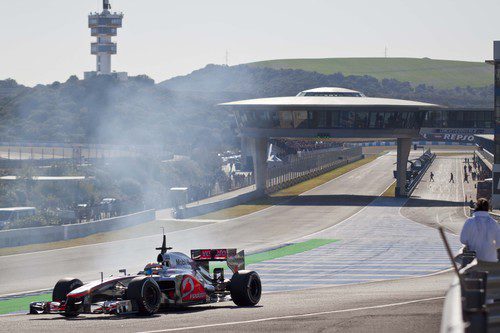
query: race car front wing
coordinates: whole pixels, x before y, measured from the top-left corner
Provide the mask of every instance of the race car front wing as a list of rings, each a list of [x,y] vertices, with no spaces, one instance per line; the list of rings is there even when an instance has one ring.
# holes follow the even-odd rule
[[[132,301],[128,300],[118,300],[114,301],[105,301],[91,304],[89,311],[82,310],[78,313],[101,314],[131,314],[136,313],[133,306]],[[30,302],[29,314],[62,314],[66,313],[66,304],[63,302]]]

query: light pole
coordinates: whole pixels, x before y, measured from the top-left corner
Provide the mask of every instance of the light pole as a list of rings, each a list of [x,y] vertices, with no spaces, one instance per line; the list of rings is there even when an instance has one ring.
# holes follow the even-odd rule
[[[494,41],[494,57],[492,61],[488,61],[486,62],[494,65],[494,108],[495,116],[494,139],[495,146],[494,153],[493,178],[492,187],[492,197],[491,201],[493,209],[500,209],[500,41]]]

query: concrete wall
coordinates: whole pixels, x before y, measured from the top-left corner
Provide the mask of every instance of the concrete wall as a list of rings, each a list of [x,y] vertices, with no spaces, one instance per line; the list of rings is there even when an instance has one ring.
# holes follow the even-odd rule
[[[238,196],[223,200],[219,201],[187,208],[183,210],[182,214],[182,218],[188,218],[192,217],[206,214],[215,211],[227,208],[241,204],[258,198],[264,196],[264,191],[255,191],[249,192]]]
[[[0,248],[52,242],[85,237],[93,234],[116,230],[152,221],[155,219],[155,209],[142,212],[96,221],[77,224],[54,226],[28,228],[0,231]]]

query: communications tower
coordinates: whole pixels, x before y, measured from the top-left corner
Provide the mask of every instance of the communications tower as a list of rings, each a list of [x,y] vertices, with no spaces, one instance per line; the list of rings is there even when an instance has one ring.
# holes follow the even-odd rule
[[[91,54],[96,55],[96,72],[85,72],[85,78],[87,78],[98,75],[113,75],[122,78],[128,75],[125,73],[120,73],[112,72],[111,67],[111,55],[117,54],[117,44],[112,41],[112,37],[117,36],[117,30],[122,27],[123,13],[110,12],[111,6],[109,0],[103,0],[103,11],[100,13],[95,12],[88,15],[88,24],[91,31],[91,36],[98,38],[95,42],[91,43]]]

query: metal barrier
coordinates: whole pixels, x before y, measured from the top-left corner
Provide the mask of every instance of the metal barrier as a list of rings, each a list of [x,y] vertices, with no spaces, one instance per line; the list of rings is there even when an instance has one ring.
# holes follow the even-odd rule
[[[302,157],[291,163],[280,166],[276,166],[268,169],[268,175],[266,183],[266,192],[271,193],[283,189],[325,173],[363,158],[361,147],[355,147],[341,150],[328,152]]]
[[[410,197],[413,192],[416,188],[419,183],[428,169],[433,162],[436,156],[436,154],[432,153],[431,152],[429,148],[422,156],[428,156],[428,158],[426,158],[426,163],[424,167],[418,171],[418,172],[417,176],[411,179],[407,186],[407,196]]]

